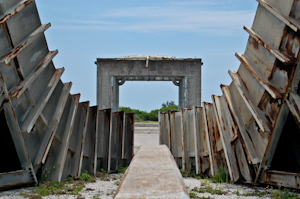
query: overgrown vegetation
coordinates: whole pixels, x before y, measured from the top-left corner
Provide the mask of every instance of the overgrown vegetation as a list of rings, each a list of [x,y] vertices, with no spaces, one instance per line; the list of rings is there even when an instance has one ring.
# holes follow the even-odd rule
[[[32,193],[21,193],[19,194],[23,196],[32,199],[40,199],[44,196],[55,195],[66,194],[71,195],[75,195],[80,196],[80,192],[82,191],[85,186],[85,183],[94,182],[95,182],[96,178],[88,173],[88,171],[85,171],[80,174],[79,180],[75,180],[71,177],[65,180],[60,182],[50,181],[46,179],[40,183],[40,185],[34,189],[33,189]],[[114,180],[118,180],[115,184],[119,184],[121,179],[116,178],[116,179],[111,177],[106,171],[102,169],[100,172],[97,172],[96,176],[100,178],[100,180],[107,181]],[[124,173],[126,171],[127,167],[125,167],[120,169],[116,172],[120,173]],[[96,195],[92,198],[99,199],[100,195]],[[109,195],[110,195],[114,193],[110,192]]]
[[[86,171],[82,172],[79,179],[82,181],[89,182],[95,182],[95,177],[89,174],[88,171],[84,170]]]
[[[226,173],[225,169],[222,167],[220,167],[219,171],[214,176],[202,175],[203,174],[197,175],[195,169],[188,170],[184,171],[185,170],[180,170],[183,177],[192,177],[198,179],[205,179],[209,180],[214,183],[220,183],[229,182],[229,179],[227,174]]]
[[[197,175],[194,169],[185,171],[181,170],[180,170],[183,177],[192,177],[197,179],[201,179],[201,183],[200,187],[195,187],[191,189],[189,194],[191,198],[199,198],[196,193],[209,193],[212,195],[227,195],[228,193],[223,190],[219,187],[211,186],[213,184],[210,183],[223,183],[230,182],[229,179],[228,175],[226,174],[226,170],[222,167],[220,167],[219,172],[213,176],[201,175]],[[299,193],[293,192],[291,190],[287,189],[280,189],[275,190],[271,187],[267,186],[267,190],[266,191],[262,191],[247,193],[240,193],[238,190],[234,193],[238,196],[250,197],[251,196],[263,197],[267,195],[268,195],[272,198],[277,199],[300,199]],[[189,187],[186,188],[189,189]]]
[[[218,172],[218,173],[213,176],[212,177],[212,182],[215,183],[222,183],[230,181],[228,179],[228,175],[227,175],[225,170],[224,167],[220,167],[219,171]]]
[[[280,188],[277,190],[272,192],[273,198],[276,199],[300,199],[299,195],[296,193],[291,192],[291,190],[287,189],[285,189],[281,190]],[[273,190],[273,187],[269,188]]]
[[[137,109],[132,109],[129,107],[119,107],[119,111],[124,111],[127,113],[134,113],[135,115],[135,122],[159,121],[158,120],[158,112],[167,112],[168,110],[177,111],[178,111],[178,105],[175,105],[174,101],[168,101],[165,103],[163,103],[161,108],[150,111],[149,113],[145,111],[141,111]]]

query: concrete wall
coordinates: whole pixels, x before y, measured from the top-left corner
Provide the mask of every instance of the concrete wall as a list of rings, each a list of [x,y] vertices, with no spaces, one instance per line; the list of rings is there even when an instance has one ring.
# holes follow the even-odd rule
[[[155,60],[151,58],[147,60],[123,58],[113,59],[105,59],[97,58],[97,103],[100,109],[113,108],[114,111],[117,111],[119,107],[119,84],[123,81],[173,81],[179,82],[179,107],[192,108],[193,105],[201,105],[201,68],[202,64],[201,59],[161,59]]]

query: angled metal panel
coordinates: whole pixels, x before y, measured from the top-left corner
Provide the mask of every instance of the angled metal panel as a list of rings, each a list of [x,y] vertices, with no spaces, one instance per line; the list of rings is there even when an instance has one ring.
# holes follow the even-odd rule
[[[123,134],[122,153],[122,159],[125,159],[125,164],[128,165],[129,165],[134,155],[134,113],[130,113],[125,115],[125,120],[124,127],[125,129]]]
[[[87,125],[86,134],[84,143],[83,156],[81,171],[85,171],[89,172],[92,175],[96,175],[96,162],[95,155],[97,155],[96,141],[97,143],[96,136],[97,132],[96,131],[96,126],[98,107],[94,106],[89,108],[88,124]]]
[[[61,76],[64,71],[64,68],[60,69],[57,69],[51,80],[48,85],[43,92],[40,97],[38,102],[36,104],[30,111],[27,115],[24,121],[20,121],[21,125],[21,128],[22,132],[26,132],[29,133],[40,114],[45,106],[47,102],[51,96]]]
[[[108,161],[109,147],[110,127],[111,119],[112,109],[105,109],[103,110],[99,110],[98,115],[99,113],[98,122],[98,132],[97,159],[97,171],[101,170],[102,169],[107,170],[108,168]]]
[[[46,170],[48,167],[48,171],[52,171],[49,174],[48,178],[51,180],[59,182],[61,181],[62,174],[64,168],[65,162],[67,155],[67,151],[69,147],[70,140],[73,130],[74,123],[80,96],[79,94],[75,95],[72,96],[70,94],[61,120],[58,129],[56,133],[54,142],[53,143],[46,162],[45,164]],[[50,169],[51,167],[55,169],[51,170]]]
[[[217,175],[219,173],[220,169],[222,169],[226,172],[228,172],[227,166],[223,150],[223,145],[221,139],[219,128],[217,123],[217,119],[214,110],[213,104],[204,102],[203,106],[205,110],[206,118],[207,122],[208,136],[211,152],[211,162],[213,173],[213,175]]]
[[[49,99],[48,103],[57,105],[53,108],[49,105],[43,110],[44,114],[48,115],[50,111],[53,112],[53,116],[50,121],[48,127],[48,128],[44,133],[42,137],[40,138],[39,143],[35,151],[35,154],[33,160],[33,164],[36,165],[40,164],[45,162],[57,129],[65,106],[67,101],[69,91],[70,91],[72,84],[73,83],[66,83],[63,87],[59,86],[58,85],[53,94],[53,96]],[[60,97],[55,97],[58,95]]]
[[[111,115],[110,138],[109,136],[109,147],[108,166],[108,172],[110,172],[114,170],[117,170],[123,167],[122,152],[122,147],[123,127],[123,122],[124,112],[122,111],[120,112],[113,112]]]

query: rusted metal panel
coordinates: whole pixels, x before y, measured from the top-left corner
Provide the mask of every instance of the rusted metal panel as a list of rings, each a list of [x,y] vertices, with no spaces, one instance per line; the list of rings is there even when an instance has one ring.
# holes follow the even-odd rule
[[[278,1],[274,2],[270,1],[269,0],[270,4],[268,4],[268,1],[262,0],[257,0],[257,2],[271,13],[288,26],[294,31],[296,32],[299,30],[300,26],[299,22],[298,22],[294,19],[288,16],[290,13],[292,6],[293,2],[292,0],[284,1]],[[272,4],[277,7],[276,8],[271,5]],[[278,11],[279,10],[281,11]]]
[[[171,142],[170,138],[170,134],[168,120],[168,113],[159,112],[158,115],[159,113],[159,142],[160,144],[164,144],[168,146],[169,149],[170,147],[170,142]]]
[[[125,115],[124,129],[122,141],[122,159],[124,159],[126,165],[129,165],[134,155],[133,153],[134,145],[134,114],[132,113],[130,113]]]
[[[50,24],[46,24],[42,25],[36,30],[23,40],[19,45],[3,56],[0,60],[0,62],[4,62],[7,65],[23,50],[36,39],[39,37],[40,33],[41,33],[47,30],[50,26]]]
[[[247,184],[253,182],[254,179],[252,177],[251,170],[250,172],[249,164],[245,156],[244,150],[240,141],[241,140],[237,140],[235,146],[235,152],[237,159],[239,167],[240,173]]]
[[[288,187],[296,189],[300,189],[300,175],[299,173],[295,173],[279,171],[270,170],[266,170],[263,175],[262,182],[263,183],[275,186],[282,187]]]
[[[194,106],[193,110],[194,112],[194,127],[195,147],[195,156],[196,172],[197,174],[204,173],[209,173],[208,171],[210,167],[210,162],[209,158],[210,152],[210,148],[208,144],[207,129],[207,124],[205,118],[205,112],[203,107],[200,107]]]
[[[182,154],[182,170],[184,170],[185,171],[190,169],[190,161],[188,153],[189,149],[189,137],[188,120],[188,116],[187,109],[185,109],[181,108],[181,136]]]
[[[290,93],[289,96],[289,100],[286,100],[287,106],[288,104],[289,109],[293,115],[298,126],[300,128],[300,99],[299,95],[292,93]]]
[[[181,133],[182,153],[182,169],[185,170],[190,170],[192,165],[191,158],[194,158],[195,156],[195,146],[194,127],[194,123],[193,114],[192,110],[188,109],[181,108]]]
[[[248,108],[251,113],[257,124],[263,132],[267,131],[269,132],[271,128],[269,121],[267,121],[267,119],[255,105],[253,105],[252,101],[253,101],[246,89],[239,76],[236,72],[229,71],[229,73],[232,79],[235,86],[242,98],[244,102]]]
[[[57,129],[65,106],[67,101],[68,94],[71,88],[72,84],[73,83],[68,83],[64,85],[62,85],[59,83],[54,92],[52,96],[49,100],[48,103],[52,104],[56,104],[58,106],[54,109],[54,113],[51,106],[47,105],[43,111],[48,116],[49,112],[53,112],[53,116],[48,126],[48,128],[44,133],[42,137],[40,138],[39,143],[36,149],[36,152],[33,158],[33,164],[36,165],[40,164],[45,162]],[[54,96],[59,95],[61,96],[58,98]]]
[[[41,95],[39,99],[40,100],[36,102],[36,106],[34,106],[26,116],[26,118],[24,121],[20,121],[21,125],[21,128],[22,132],[26,132],[29,133],[35,122],[45,106],[47,102],[51,96],[61,76],[64,71],[64,68],[60,68],[62,69],[57,69],[55,73],[45,89]]]
[[[29,4],[35,0],[24,0],[22,1],[8,10],[7,11],[6,10],[4,14],[0,16],[0,24],[4,23],[9,19],[19,12]]]
[[[175,134],[176,134],[175,136],[176,144],[175,148],[177,149],[177,158],[182,158],[182,146],[181,129],[181,124],[182,126],[181,120],[181,116],[182,118],[181,112],[175,112],[174,116],[175,122],[174,121],[175,125]]]
[[[9,188],[13,187],[18,186],[29,184],[34,184],[34,182],[32,179],[31,172],[27,170],[18,170],[20,171],[16,171],[4,173],[0,173],[0,188]]]
[[[81,151],[83,148],[83,144],[82,140],[84,131],[85,124],[87,116],[87,108],[89,104],[89,102],[78,103],[78,108],[71,137],[70,138],[70,142],[68,148],[67,155],[64,166],[61,179],[65,179],[70,176],[74,177],[75,179],[79,177],[78,172],[80,173],[80,168],[79,164],[82,159],[81,155]]]
[[[234,121],[238,128],[239,132],[239,138],[241,141],[245,151],[247,155],[247,159],[249,163],[253,164],[257,164],[260,163],[261,159],[258,157],[257,153],[254,148],[252,143],[247,133],[246,133],[244,125],[241,119],[240,113],[237,109],[229,91],[228,86],[222,85],[221,84],[221,88],[227,104],[229,108],[231,115]]]
[[[213,104],[205,102],[204,101],[203,105],[205,112],[207,124],[208,134],[209,143],[211,152],[211,165],[213,165],[211,169],[213,169],[213,175],[214,175],[218,174],[221,168],[228,172],[226,161],[223,157],[224,150],[223,149],[223,145],[221,139],[219,128],[217,122],[217,120],[214,109]]]
[[[252,28],[244,27],[244,28],[250,35],[257,42],[261,45],[265,47],[271,54],[279,60],[284,63],[290,63],[294,60],[291,60],[291,58],[277,50],[272,48],[270,44],[269,44],[261,38],[261,36],[256,33]]]
[[[84,122],[82,131],[80,131],[79,142],[79,144],[75,146],[77,146],[76,153],[76,157],[74,157],[74,164],[71,165],[73,166],[72,173],[71,177],[72,176],[76,179],[78,179],[80,177],[82,164],[83,159],[84,147],[85,140],[87,127],[89,118],[89,100],[88,102],[82,103],[81,103],[85,113]]]
[[[97,119],[98,107],[94,106],[89,108],[88,125],[87,123],[86,135],[84,141],[83,157],[81,171],[86,171],[90,173],[91,175],[95,175],[96,173],[96,161],[95,156],[97,152],[96,143],[97,142],[96,137],[96,123]]]
[[[247,61],[244,56],[237,53],[236,52],[236,56],[241,62],[245,67],[251,74],[261,85],[263,87],[264,87],[267,92],[275,99],[281,98],[282,96],[279,90],[267,80],[265,76],[261,75],[260,72],[256,71],[257,70],[253,67],[251,67]]]
[[[123,166],[122,153],[122,148],[123,128],[123,122],[124,112],[122,111],[120,112],[113,112],[111,115],[110,132],[109,143],[109,147],[108,166],[108,172],[119,169]]]
[[[220,136],[222,143],[223,147],[229,174],[231,181],[235,182],[239,180],[239,170],[237,162],[236,157],[234,154],[234,148],[231,144],[232,137],[232,133],[233,135],[237,134],[235,127],[233,123],[229,112],[227,106],[226,102],[224,97],[216,96],[213,95],[212,97],[215,113],[217,118],[216,118],[220,132]]]
[[[58,52],[58,50],[54,51],[52,51],[48,53],[48,54],[35,68],[27,77],[14,88],[13,89],[10,93],[10,97],[12,98],[13,97],[19,98],[30,85],[40,74],[50,62],[56,55]]]
[[[55,139],[53,146],[52,144],[52,146],[45,164],[45,168],[50,172],[48,176],[49,179],[55,181],[60,182],[62,176],[68,149],[69,147],[70,140],[73,130],[74,123],[80,96],[81,95],[77,94],[72,96],[70,94],[68,98],[67,104],[65,107],[64,112],[57,131],[55,137],[58,141],[57,143]],[[53,170],[51,169],[54,168]]]
[[[97,158],[97,171],[98,171],[102,168],[106,170],[108,169],[108,159],[109,147],[110,127],[111,119],[112,109],[106,109],[104,110],[99,110],[98,115],[99,113],[98,122],[98,133]]]
[[[169,124],[170,126],[171,143],[171,150],[172,154],[176,160],[178,156],[177,148],[176,135],[175,114],[177,112],[173,111],[169,111],[171,112],[168,112],[170,120]]]
[[[2,77],[2,73],[0,71],[0,85],[2,90],[0,95],[2,99],[5,98],[5,101],[2,102],[2,107],[4,111],[6,121],[2,121],[6,123],[11,135],[21,166],[24,170],[19,175],[15,172],[10,173],[2,174],[2,179],[0,179],[0,187],[13,186],[18,185],[18,183],[30,183],[37,184],[37,179],[32,166],[30,158],[28,154],[26,146],[23,138],[21,132],[16,116],[13,110],[9,96],[8,91],[5,85]]]

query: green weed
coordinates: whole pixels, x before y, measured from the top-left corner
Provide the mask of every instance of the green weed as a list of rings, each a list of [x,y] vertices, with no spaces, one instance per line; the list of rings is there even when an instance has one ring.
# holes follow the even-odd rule
[[[280,190],[280,189],[276,191],[275,191],[272,193],[274,198],[275,199],[300,199],[299,195],[295,193],[292,192],[288,189]],[[272,190],[272,187],[271,188]]]
[[[220,167],[220,168],[217,174],[213,176],[212,177],[212,182],[215,183],[219,183],[228,182],[228,176],[225,171],[224,167]]]
[[[181,169],[180,171],[182,176],[185,177],[192,177],[198,179],[203,179],[203,176],[201,175],[197,175],[194,169],[190,170],[183,171],[185,170]]]
[[[189,196],[192,198],[197,198],[197,195],[196,194],[191,192],[190,194],[189,192]]]
[[[20,193],[21,196],[30,198],[31,199],[42,199],[42,197],[38,195],[30,193]]]
[[[82,172],[79,178],[81,181],[90,182],[95,182],[95,180],[94,176],[91,175],[87,172],[89,171],[84,170],[86,171]]]
[[[123,167],[120,169],[116,171],[119,173],[125,173],[126,169],[127,171],[128,166],[127,167]]]
[[[192,191],[200,193],[206,193],[206,192],[211,194],[214,195],[219,195],[226,194],[228,193],[221,191],[223,190],[218,189],[214,189],[210,186],[206,186],[204,187],[199,187],[201,188],[194,187],[192,190]]]
[[[252,193],[248,193],[240,194],[240,196],[258,196],[259,197],[264,196],[268,194],[267,192],[254,192]]]

